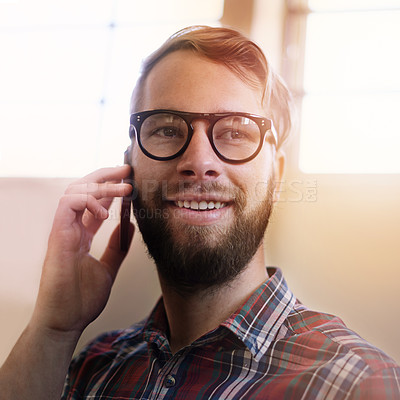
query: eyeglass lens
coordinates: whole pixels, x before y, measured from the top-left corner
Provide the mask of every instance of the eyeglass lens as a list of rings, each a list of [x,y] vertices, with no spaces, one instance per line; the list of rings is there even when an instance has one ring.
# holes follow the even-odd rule
[[[213,127],[212,134],[212,140],[218,152],[227,159],[236,160],[243,160],[253,155],[256,151],[260,143],[261,136],[259,127],[256,122],[249,118],[242,116],[227,116],[218,120]],[[140,130],[140,139],[143,147],[151,154],[157,157],[167,157],[172,156],[179,152],[186,143],[189,132],[189,128],[185,120],[177,115],[166,113],[158,113],[150,116],[144,120]]]

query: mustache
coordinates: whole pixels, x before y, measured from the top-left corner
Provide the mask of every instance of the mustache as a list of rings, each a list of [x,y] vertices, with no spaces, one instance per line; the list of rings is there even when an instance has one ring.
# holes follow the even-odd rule
[[[242,190],[236,186],[230,185],[225,185],[214,181],[206,182],[193,182],[181,181],[177,183],[168,184],[162,192],[162,197],[164,198],[178,195],[187,194],[199,195],[216,194],[225,196],[231,198],[237,198],[239,191],[241,194]]]
[[[212,200],[216,198],[228,199],[231,203],[235,204],[236,211],[239,213],[244,209],[247,203],[246,197],[247,193],[245,189],[237,185],[221,183],[214,181],[192,182],[183,180],[176,182],[170,182],[166,181],[153,181],[145,182],[140,189],[136,186],[137,191],[133,197],[134,207],[141,209],[151,208],[152,209],[164,209],[167,201],[172,198],[183,196],[200,196],[205,200]]]

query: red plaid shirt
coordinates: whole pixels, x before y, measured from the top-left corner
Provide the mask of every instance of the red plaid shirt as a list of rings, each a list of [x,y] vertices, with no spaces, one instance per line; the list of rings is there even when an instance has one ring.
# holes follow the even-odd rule
[[[240,309],[218,327],[175,354],[171,354],[167,334],[167,321],[162,300],[158,303],[148,319],[125,330],[115,331],[101,336],[93,342],[72,362],[62,399],[263,399],[284,400],[293,399],[356,399],[365,400],[400,399],[400,368],[391,358],[347,328],[339,318],[309,310],[297,301],[289,289],[279,269],[269,269],[270,278],[252,295]]]

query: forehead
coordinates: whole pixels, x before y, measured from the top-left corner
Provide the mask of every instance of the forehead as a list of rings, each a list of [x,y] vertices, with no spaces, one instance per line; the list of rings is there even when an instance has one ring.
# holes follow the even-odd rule
[[[258,114],[262,114],[262,94],[261,89],[255,89],[243,81],[238,75],[222,64],[212,61],[189,50],[180,50],[172,53],[163,58],[150,72],[144,84],[142,100],[140,106],[141,110],[148,110],[160,108],[196,112],[211,112],[238,111]]]

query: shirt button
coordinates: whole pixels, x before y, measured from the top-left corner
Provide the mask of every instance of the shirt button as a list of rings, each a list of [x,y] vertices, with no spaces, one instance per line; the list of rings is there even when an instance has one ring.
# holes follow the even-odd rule
[[[175,385],[176,381],[174,377],[175,376],[169,375],[168,375],[165,380],[165,386],[168,388],[173,387]]]

